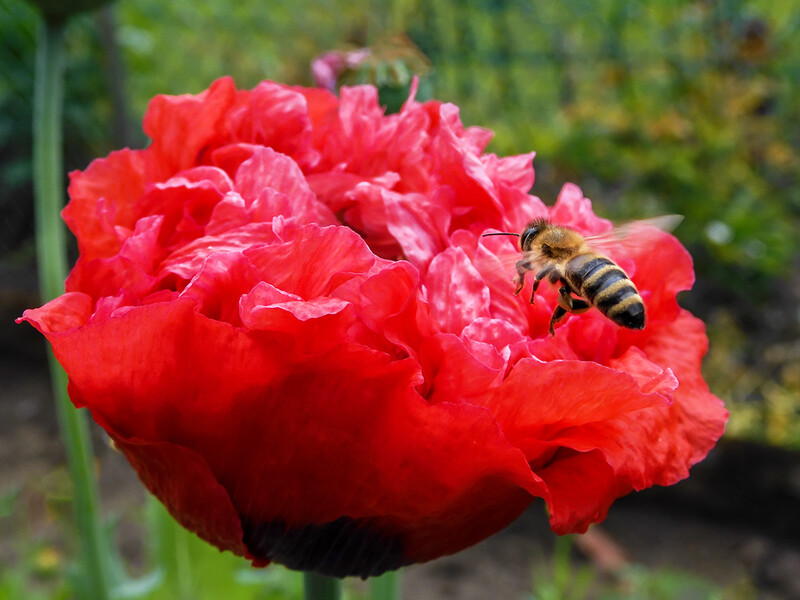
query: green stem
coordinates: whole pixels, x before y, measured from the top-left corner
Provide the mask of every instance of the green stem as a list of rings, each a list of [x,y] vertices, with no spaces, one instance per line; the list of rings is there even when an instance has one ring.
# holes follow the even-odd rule
[[[43,301],[47,301],[63,293],[63,283],[67,275],[66,239],[60,212],[63,205],[62,124],[64,61],[64,22],[41,21],[37,51],[34,93],[33,155],[36,237],[40,291]],[[67,376],[49,351],[49,363],[59,425],[65,446],[74,492],[74,508],[81,548],[84,597],[93,600],[107,600],[110,596],[98,506],[98,495],[93,473],[93,459],[86,416],[71,405],[66,390]]]
[[[192,534],[178,524],[168,511],[154,496],[148,495],[147,500],[147,510],[149,529],[147,534],[152,542],[147,547],[154,553],[149,557],[151,564],[158,566],[163,573],[165,587],[169,597],[178,600],[187,600],[198,597],[193,585],[192,564],[189,542]]]
[[[369,598],[371,600],[397,600],[400,596],[400,587],[401,577],[399,571],[389,571],[378,577],[371,579]]]
[[[330,577],[310,572],[304,572],[304,600],[341,600],[341,579]]]
[[[556,590],[558,590],[559,597],[566,598],[568,594],[569,586],[572,573],[572,568],[570,555],[573,543],[573,535],[563,535],[561,536],[556,536],[553,557],[553,583]]]
[[[63,204],[62,122],[64,68],[63,49],[64,25],[43,20],[40,25],[36,59],[36,75],[34,87],[33,154],[35,209],[37,234],[36,238],[40,291],[43,300],[47,301],[63,293],[63,284],[67,274],[66,237],[60,214]]]

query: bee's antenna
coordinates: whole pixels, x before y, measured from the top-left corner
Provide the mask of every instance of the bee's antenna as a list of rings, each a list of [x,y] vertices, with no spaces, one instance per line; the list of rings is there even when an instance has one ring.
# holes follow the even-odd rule
[[[514,236],[519,236],[519,234],[517,233],[500,232],[496,232],[494,233],[487,233],[482,235],[482,237],[493,236],[503,235]]]

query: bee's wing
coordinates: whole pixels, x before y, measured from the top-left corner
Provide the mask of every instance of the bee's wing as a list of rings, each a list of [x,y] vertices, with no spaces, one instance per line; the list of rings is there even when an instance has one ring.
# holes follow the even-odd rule
[[[552,262],[542,254],[540,250],[536,249],[532,249],[532,250],[519,253],[519,259],[525,261],[525,268],[536,273]]]
[[[505,237],[490,237],[486,236],[480,238],[476,257],[478,260],[478,267],[480,271],[489,270],[493,270],[499,272],[514,272],[514,265],[521,257],[520,251],[517,245],[517,238]]]
[[[587,244],[594,250],[606,254],[614,255],[620,252],[630,251],[634,249],[640,249],[651,244],[653,240],[653,233],[658,231],[669,232],[676,228],[683,218],[682,216],[673,214],[646,219],[627,222],[615,227],[611,230],[600,234],[585,237]]]

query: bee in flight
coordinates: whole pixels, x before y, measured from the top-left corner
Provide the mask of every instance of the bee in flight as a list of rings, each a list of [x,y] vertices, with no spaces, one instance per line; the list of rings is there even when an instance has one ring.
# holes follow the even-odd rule
[[[637,288],[622,268],[609,258],[592,249],[593,242],[602,243],[602,239],[623,238],[639,225],[651,225],[663,230],[670,230],[683,218],[674,214],[629,224],[609,234],[586,238],[572,228],[551,224],[545,219],[537,219],[528,224],[521,233],[488,233],[483,236],[500,235],[519,235],[523,257],[515,263],[517,272],[515,294],[519,294],[523,288],[526,274],[530,271],[536,271],[530,301],[534,303],[535,294],[541,281],[546,278],[554,285],[559,285],[558,303],[550,320],[549,333],[554,336],[554,327],[567,313],[580,314],[594,307],[616,324],[631,329],[643,329],[646,322],[645,306]]]

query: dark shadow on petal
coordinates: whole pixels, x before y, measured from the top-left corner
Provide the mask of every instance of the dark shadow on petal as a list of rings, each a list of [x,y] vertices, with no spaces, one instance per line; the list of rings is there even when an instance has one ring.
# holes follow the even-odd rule
[[[288,529],[282,519],[264,523],[253,523],[243,516],[242,521],[244,543],[255,558],[281,563],[291,569],[316,572],[324,575],[337,577],[358,576],[363,578],[379,575],[386,571],[396,569],[415,562],[404,554],[401,536],[387,534],[365,520],[342,517],[326,524],[314,524]]]

